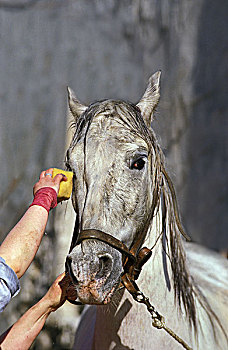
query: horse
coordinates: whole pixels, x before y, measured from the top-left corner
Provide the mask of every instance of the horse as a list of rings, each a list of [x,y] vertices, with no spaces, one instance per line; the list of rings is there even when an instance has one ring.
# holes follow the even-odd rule
[[[144,94],[137,104],[120,100],[105,99],[85,106],[77,98],[72,90],[68,88],[69,109],[74,119],[74,136],[66,154],[66,168],[74,172],[72,201],[76,216],[75,226],[69,253],[66,258],[66,269],[78,301],[86,305],[75,337],[74,348],[78,350],[83,349],[115,350],[188,349],[226,349],[228,344],[226,332],[228,319],[226,314],[227,302],[227,261],[221,256],[191,242],[185,233],[180,219],[174,187],[166,169],[164,156],[152,126],[155,112],[160,96],[160,81],[161,71],[151,76]]]

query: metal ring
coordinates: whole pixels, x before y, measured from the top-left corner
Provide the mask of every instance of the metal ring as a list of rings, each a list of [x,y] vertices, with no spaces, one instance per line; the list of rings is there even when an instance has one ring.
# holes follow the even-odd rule
[[[45,173],[45,176],[52,176],[52,174],[50,173]]]

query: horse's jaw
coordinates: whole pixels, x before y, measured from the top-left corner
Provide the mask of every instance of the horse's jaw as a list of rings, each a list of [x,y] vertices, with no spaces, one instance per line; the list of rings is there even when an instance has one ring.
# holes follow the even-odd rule
[[[67,256],[67,268],[77,294],[78,300],[85,304],[107,305],[111,300],[113,295],[117,289],[120,283],[121,274],[123,270],[122,265],[122,256],[118,251],[104,243],[93,240],[87,240],[82,242],[82,244],[75,246],[71,253]]]

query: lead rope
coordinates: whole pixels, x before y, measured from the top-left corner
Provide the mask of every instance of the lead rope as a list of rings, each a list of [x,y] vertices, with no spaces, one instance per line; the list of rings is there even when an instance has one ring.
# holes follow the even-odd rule
[[[192,348],[188,346],[188,344],[169,328],[165,325],[165,320],[163,316],[159,314],[151,303],[150,304],[149,298],[144,295],[141,291],[137,291],[137,295],[132,295],[134,299],[135,300],[139,303],[142,303],[146,305],[147,309],[151,315],[152,319],[152,326],[158,329],[163,329],[172,337],[178,342],[187,350],[193,350]]]
[[[138,286],[134,280],[127,273],[122,276],[122,283],[123,285],[137,302],[146,305],[148,311],[151,315],[152,319],[152,326],[158,329],[163,329],[174,339],[180,344],[187,350],[193,350],[187,343],[174,332],[169,328],[166,326],[164,317],[161,315],[159,313],[155,308],[150,302],[148,297],[147,297],[140,291]],[[138,276],[138,274],[136,278],[137,280]]]

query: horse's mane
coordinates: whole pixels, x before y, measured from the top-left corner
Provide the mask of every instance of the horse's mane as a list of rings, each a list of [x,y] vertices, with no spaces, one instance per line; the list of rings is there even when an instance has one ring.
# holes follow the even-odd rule
[[[179,307],[183,307],[190,324],[197,330],[196,314],[195,297],[195,284],[187,268],[185,251],[182,242],[182,235],[188,240],[190,240],[184,230],[180,220],[175,191],[171,180],[165,168],[165,159],[161,148],[157,140],[153,129],[148,129],[150,144],[153,153],[151,165],[151,171],[154,181],[154,187],[156,202],[151,210],[152,211],[151,220],[152,222],[154,214],[158,211],[162,200],[162,233],[160,238],[163,245],[163,250],[170,261],[172,273],[172,276],[175,299],[178,303]],[[166,249],[165,242],[167,242],[168,247]]]
[[[162,199],[162,236],[161,238],[164,252],[170,261],[172,273],[175,298],[181,308],[182,304],[191,326],[192,324],[196,330],[197,327],[196,318],[196,310],[194,294],[195,294],[195,284],[188,270],[186,262],[186,256],[182,241],[181,235],[188,239],[188,236],[186,235],[180,220],[179,215],[174,187],[164,167],[164,157],[159,145],[157,145],[157,150],[159,153],[156,160],[156,164],[158,175],[157,177],[160,178],[159,194],[156,209],[160,206],[160,202]],[[166,248],[164,242],[167,242],[168,247]]]
[[[183,236],[187,241],[191,240],[185,232],[181,222],[177,202],[174,186],[165,168],[165,160],[164,155],[152,128],[147,130],[150,136],[151,145],[153,149],[154,160],[152,163],[151,173],[154,178],[154,187],[157,192],[155,196],[156,202],[152,211],[151,220],[153,220],[154,213],[159,210],[162,201],[163,210],[162,211],[162,233],[161,238],[163,246],[163,250],[170,260],[173,280],[173,286],[176,300],[180,308],[183,306],[184,310],[189,322],[189,325],[194,327],[195,332],[197,333],[199,322],[196,311],[196,298],[206,313],[211,323],[215,339],[216,339],[215,324],[213,320],[216,321],[227,339],[227,337],[223,327],[217,316],[210,306],[206,298],[195,283],[189,271],[186,260],[186,256],[182,241]],[[166,247],[164,242],[168,242],[168,252],[166,251]]]
[[[182,242],[182,236],[188,238],[184,230],[180,220],[175,191],[172,183],[165,168],[165,161],[163,153],[152,128],[148,128],[145,123],[138,107],[131,103],[122,101],[107,100],[103,100],[91,104],[83,114],[82,114],[74,125],[75,131],[72,143],[72,148],[82,138],[85,136],[92,120],[95,116],[101,113],[110,113],[110,115],[117,115],[121,122],[130,129],[132,133],[144,139],[148,145],[149,150],[149,154],[152,158],[151,169],[154,190],[153,195],[154,198],[151,210],[150,220],[152,221],[154,214],[158,210],[161,203],[161,198],[163,198],[163,207],[162,224],[163,230],[161,238],[166,240],[168,244],[168,253],[166,249],[163,245],[164,251],[170,261],[172,273],[175,298],[180,308],[184,308],[187,317],[190,325],[192,325],[197,333],[197,321],[195,300],[197,296],[202,307],[207,313],[213,327],[212,315],[221,326],[220,322],[210,307],[206,299],[199,290],[195,284],[187,267],[185,251]]]

